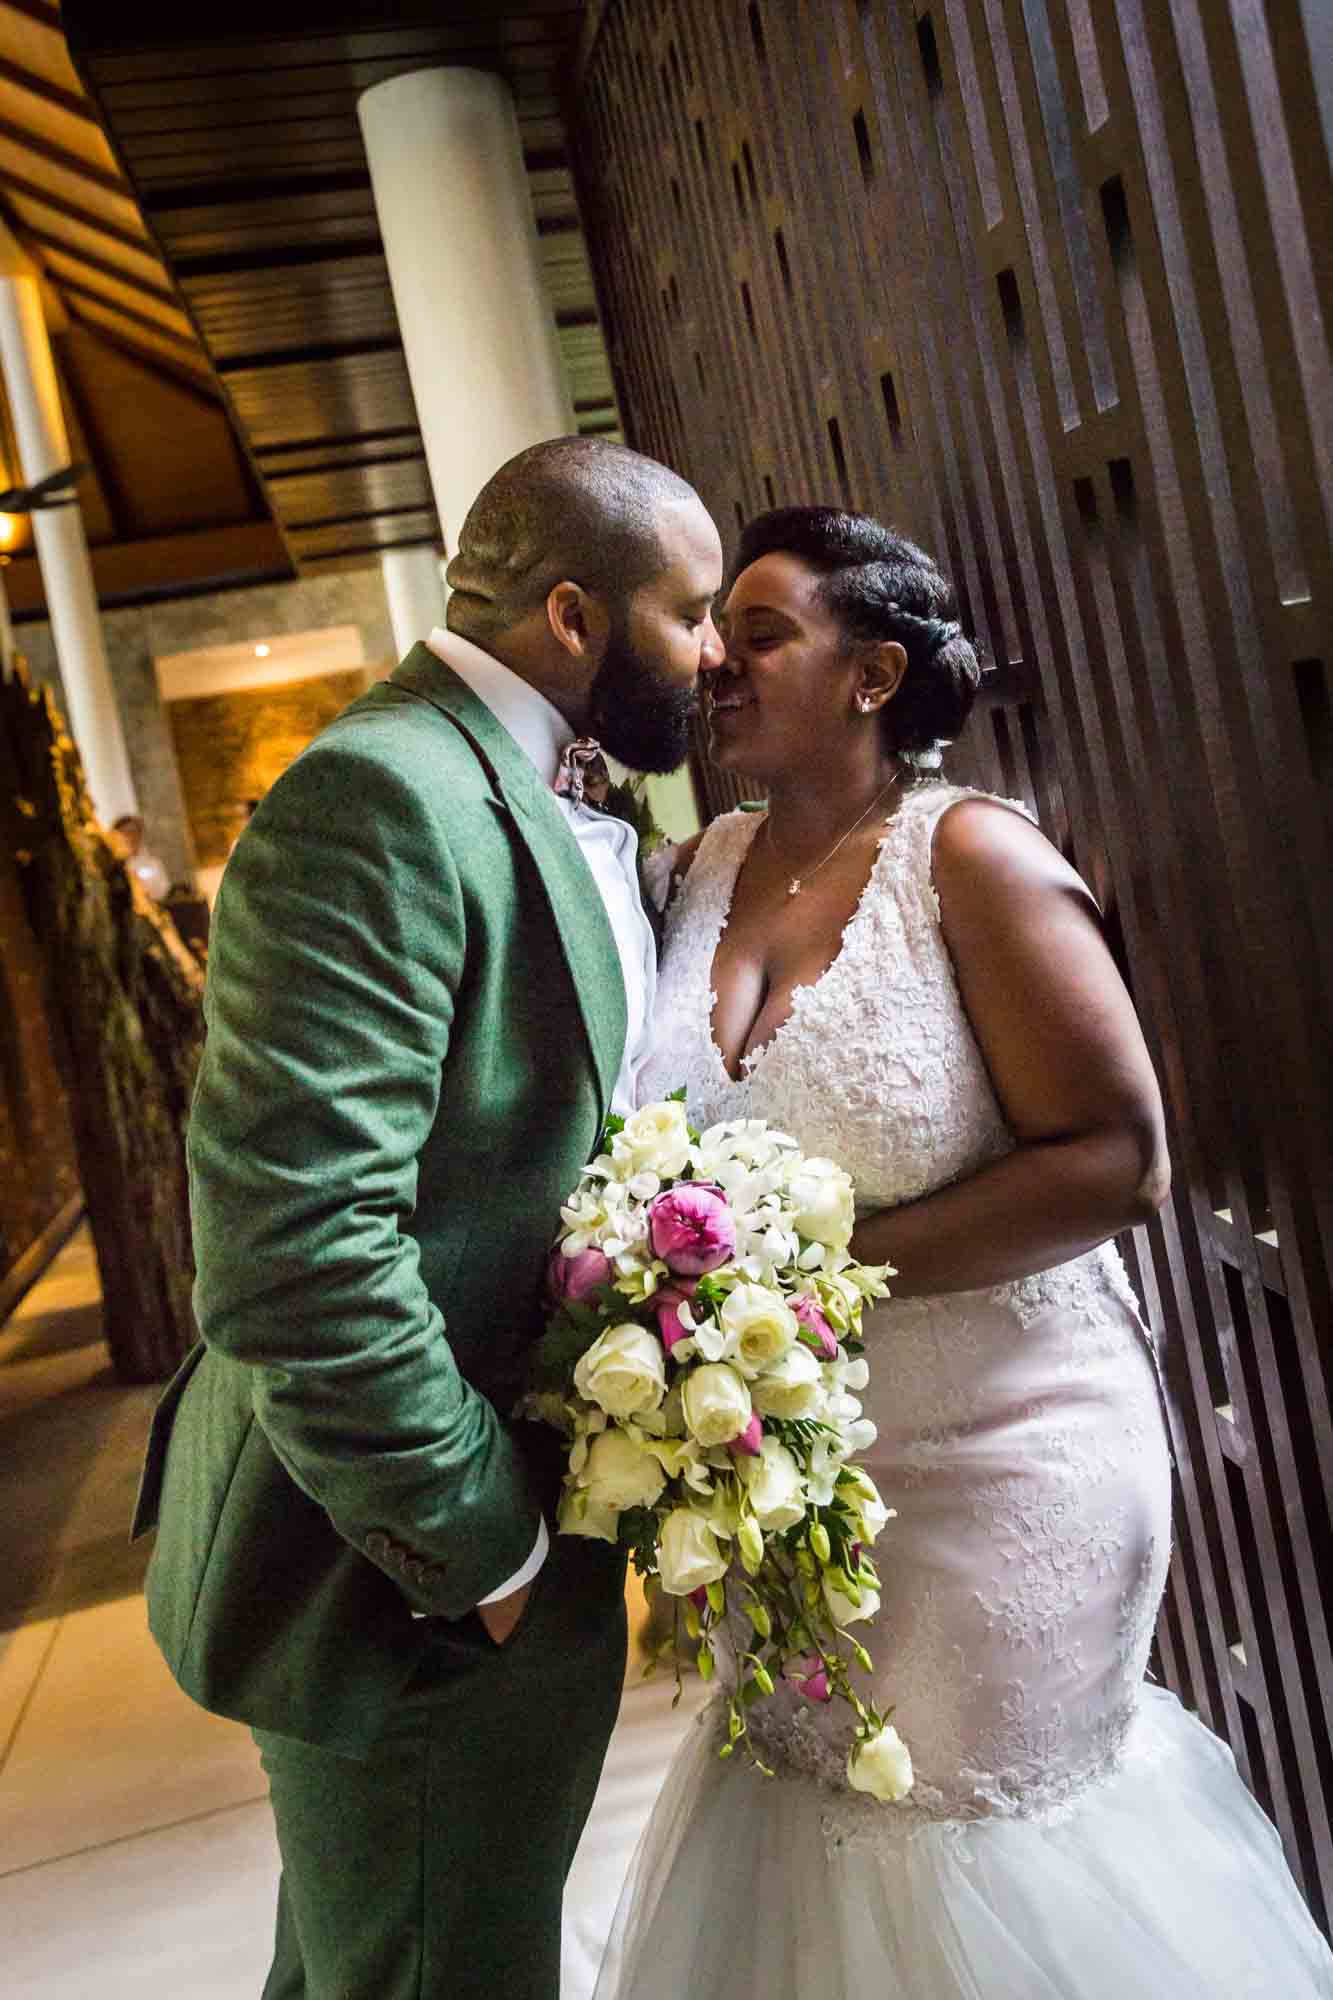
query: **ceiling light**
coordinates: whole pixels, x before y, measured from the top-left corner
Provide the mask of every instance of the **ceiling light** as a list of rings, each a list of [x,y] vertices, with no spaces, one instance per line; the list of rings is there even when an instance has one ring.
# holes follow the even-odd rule
[[[260,643],[255,646],[254,651],[255,658],[264,659],[270,656],[271,647],[266,643]]]

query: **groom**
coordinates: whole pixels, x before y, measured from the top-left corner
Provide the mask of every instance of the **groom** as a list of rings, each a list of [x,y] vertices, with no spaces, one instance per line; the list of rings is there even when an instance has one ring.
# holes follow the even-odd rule
[[[562,1885],[595,1789],[624,1674],[623,1564],[605,1544],[547,1536],[560,1470],[540,1428],[507,1421],[539,1323],[544,1251],[611,1104],[627,1108],[652,996],[652,940],[638,900],[631,830],[581,803],[572,739],[595,731],[608,751],[640,770],[670,770],[682,760],[697,674],[723,654],[709,611],[723,571],[718,533],[693,490],[666,469],[610,441],[569,438],[537,446],[502,467],[471,508],[451,567],[448,624],[323,732],[265,797],[231,857],[213,918],[205,1053],[188,1135],[202,1343],[177,1374],[157,1415],[136,1526],[159,1528],[147,1589],[151,1627],[182,1687],[204,1706],[253,1725],[269,1778],[283,1863],[272,2000],[556,2000]]]

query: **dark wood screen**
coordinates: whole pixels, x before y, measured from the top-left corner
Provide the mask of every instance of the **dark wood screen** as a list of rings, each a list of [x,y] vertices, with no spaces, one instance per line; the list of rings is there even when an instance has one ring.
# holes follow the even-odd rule
[[[1330,1431],[1330,964],[1330,525],[1333,520],[1329,161],[1323,125],[1333,79],[1317,76],[1297,0],[609,0],[587,39],[577,114],[580,184],[628,437],[693,477],[725,531],[770,504],[833,498],[887,517],[941,555],[994,662],[982,711],[953,758],[959,774],[1029,802],[1102,899],[1168,1095],[1177,1191],[1170,1211],[1126,1247],[1168,1354],[1179,1477],[1174,1564],[1157,1644],[1164,1676],[1232,1746],[1323,1922],[1333,1905]],[[703,771],[710,810],[735,795]]]

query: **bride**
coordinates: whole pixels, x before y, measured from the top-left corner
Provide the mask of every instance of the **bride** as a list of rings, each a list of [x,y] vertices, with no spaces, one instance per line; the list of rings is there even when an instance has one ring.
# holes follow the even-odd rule
[[[899,1807],[847,1790],[847,1724],[788,1688],[753,1712],[751,1731],[775,1778],[718,1757],[713,1709],[678,1756],[632,1866],[598,1989],[600,2000],[1013,2000],[1234,2000],[1333,1994],[1333,1960],[1295,1890],[1276,1837],[1220,1742],[1143,1674],[1169,1556],[1169,1459],[1151,1346],[1111,1236],[1153,1213],[1169,1187],[1161,1105],[1150,1062],[1087,889],[1021,810],[941,781],[938,748],[962,727],[978,683],[977,657],[952,615],[950,586],[923,552],[868,518],[826,509],[782,509],[749,526],[725,609],[726,657],[706,695],[715,761],[764,785],[768,812],[727,815],[679,853],[646,1095],[685,1087],[698,1122],[762,1115],[851,1170],[864,1208],[853,1253],[897,1268],[892,1297],[867,1320],[868,1410],[880,1433],[865,1462],[896,1518],[876,1546],[883,1601],[857,1633],[873,1655],[875,1696],[910,1747],[917,1784]]]

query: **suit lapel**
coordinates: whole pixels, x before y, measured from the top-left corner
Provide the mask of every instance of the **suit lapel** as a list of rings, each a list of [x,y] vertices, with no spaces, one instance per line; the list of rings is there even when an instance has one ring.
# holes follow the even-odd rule
[[[555,797],[527,756],[478,696],[424,644],[416,645],[391,677],[392,683],[432,705],[459,730],[479,758],[533,860],[550,909],[585,1024],[604,1117],[623,1058],[627,1031],[627,1007],[619,954],[602,897]]]

